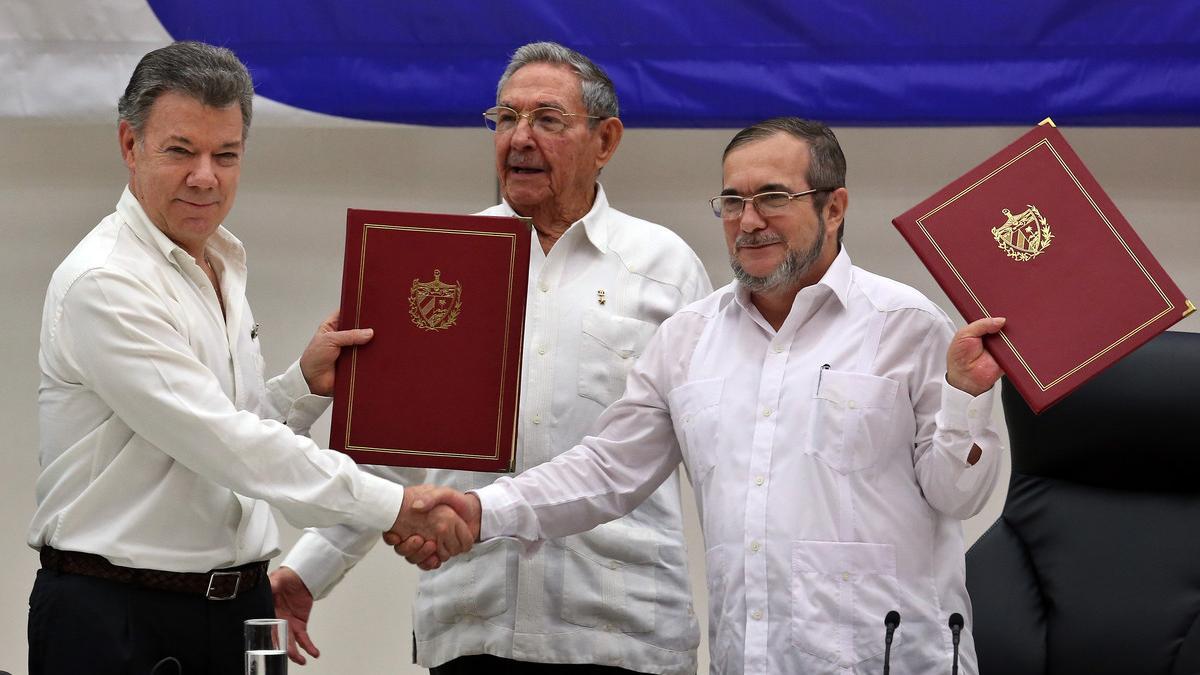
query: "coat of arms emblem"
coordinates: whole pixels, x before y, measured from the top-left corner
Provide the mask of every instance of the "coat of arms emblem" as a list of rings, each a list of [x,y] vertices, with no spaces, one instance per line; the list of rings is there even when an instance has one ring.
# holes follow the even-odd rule
[[[1046,220],[1034,205],[1027,205],[1028,209],[1014,216],[1008,208],[1001,210],[1008,220],[1003,225],[991,229],[991,233],[1001,249],[1010,257],[1022,262],[1031,260],[1043,252],[1050,244],[1054,236]]]
[[[423,329],[431,331],[444,330],[454,325],[461,309],[461,301],[462,285],[458,282],[452,285],[441,281],[440,270],[435,269],[433,281],[423,282],[415,278],[412,283],[409,300],[410,314],[414,324]]]

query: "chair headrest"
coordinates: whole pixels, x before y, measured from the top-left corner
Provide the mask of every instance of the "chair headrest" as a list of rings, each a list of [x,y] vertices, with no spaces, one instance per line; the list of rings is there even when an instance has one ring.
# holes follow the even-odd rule
[[[1063,401],[1035,416],[1008,381],[1002,385],[1002,398],[1010,440],[1014,472],[1120,489],[1200,493],[1200,429],[1195,422],[1200,409],[1200,333],[1165,332],[1084,384]]]

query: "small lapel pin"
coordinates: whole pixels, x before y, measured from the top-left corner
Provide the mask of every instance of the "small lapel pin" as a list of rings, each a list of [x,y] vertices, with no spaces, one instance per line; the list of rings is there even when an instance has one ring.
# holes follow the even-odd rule
[[[261,326],[259,323],[255,323],[250,332],[250,337],[252,340],[257,339]]]
[[[598,304],[602,305],[606,305],[606,293],[602,288],[597,291],[597,296]]]

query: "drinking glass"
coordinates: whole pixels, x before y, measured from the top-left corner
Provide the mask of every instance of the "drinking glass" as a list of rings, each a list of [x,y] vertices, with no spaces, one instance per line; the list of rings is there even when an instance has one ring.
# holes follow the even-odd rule
[[[244,625],[245,647],[245,675],[286,675],[288,662],[287,654],[288,636],[287,620],[282,619],[265,618],[245,620]]]

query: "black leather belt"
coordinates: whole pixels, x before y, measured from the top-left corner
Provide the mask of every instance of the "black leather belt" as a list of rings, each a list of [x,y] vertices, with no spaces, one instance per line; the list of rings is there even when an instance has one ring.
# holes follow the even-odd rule
[[[44,545],[40,552],[42,568],[61,572],[94,577],[156,590],[196,595],[212,600],[231,600],[255,587],[267,577],[267,561],[249,563],[238,567],[201,573],[172,572],[149,569],[124,567],[113,564],[101,556],[93,554],[57,550]]]

